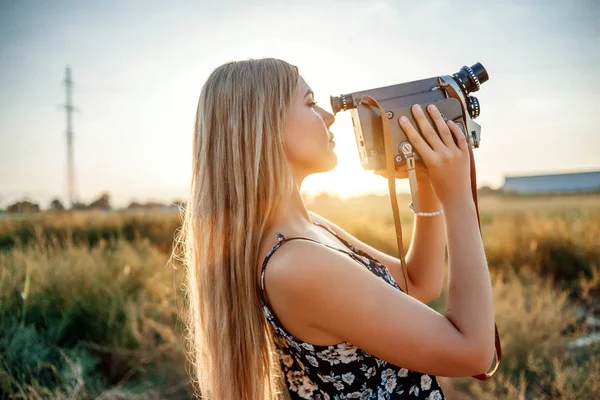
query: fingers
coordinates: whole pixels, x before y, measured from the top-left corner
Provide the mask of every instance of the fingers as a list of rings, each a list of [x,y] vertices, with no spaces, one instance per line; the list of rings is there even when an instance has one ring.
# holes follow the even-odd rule
[[[419,153],[426,163],[435,157],[435,153],[432,149],[416,130],[407,118],[402,115],[399,119],[399,123],[403,131],[406,135],[412,145],[418,153]]]
[[[458,148],[463,151],[467,151],[468,149],[468,144],[465,135],[461,129],[457,124],[450,120],[449,119],[448,124],[448,125],[450,129],[456,138],[457,140]]]
[[[442,116],[442,115],[435,105],[432,104],[427,107],[428,112],[435,124],[440,137],[445,145],[450,148],[455,148],[457,144],[455,144],[451,133],[449,127],[447,123],[448,119]]]
[[[445,148],[444,143],[440,139],[438,135],[433,128],[427,118],[424,111],[419,104],[415,104],[411,109],[414,117],[423,135],[427,140],[433,149],[439,152]]]

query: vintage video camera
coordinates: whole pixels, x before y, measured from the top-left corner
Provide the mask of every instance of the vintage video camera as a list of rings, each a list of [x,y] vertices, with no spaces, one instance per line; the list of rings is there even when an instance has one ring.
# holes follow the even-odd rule
[[[378,101],[390,122],[392,141],[394,152],[393,156],[397,165],[404,161],[407,147],[402,145],[408,141],[398,122],[399,116],[405,116],[421,134],[419,127],[412,115],[411,108],[414,104],[420,104],[427,118],[434,128],[436,127],[425,108],[430,104],[434,104],[443,116],[454,121],[461,129],[474,148],[478,148],[480,141],[480,126],[473,121],[480,113],[480,105],[477,98],[468,94],[479,90],[481,85],[489,79],[487,72],[479,62],[469,67],[464,65],[456,74],[435,77],[366,90],[337,96],[329,96],[334,116],[337,112],[350,110],[357,145],[361,163],[365,170],[381,169],[386,168],[384,139],[382,128],[382,117],[379,109],[361,103],[362,96],[370,96]],[[414,161],[420,160],[418,153],[414,152]]]

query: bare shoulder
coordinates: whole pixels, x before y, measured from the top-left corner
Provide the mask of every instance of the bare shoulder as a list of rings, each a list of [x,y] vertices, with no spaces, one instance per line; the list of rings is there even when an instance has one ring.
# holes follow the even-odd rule
[[[271,305],[281,322],[288,327],[309,327],[327,332],[332,336],[351,343],[371,354],[393,364],[424,373],[443,376],[469,376],[486,371],[492,360],[487,357],[488,351],[477,348],[465,338],[447,318],[416,299],[407,295],[375,275],[362,265],[347,255],[310,241],[294,240],[283,244],[270,261],[265,273],[265,286],[269,291]]]
[[[411,296],[424,303],[429,302],[440,296],[433,296],[428,291],[421,288],[411,281],[410,277],[406,277],[410,290],[407,290],[405,278],[401,268],[400,259],[384,252],[360,240],[335,223],[316,213],[309,211],[309,213],[314,222],[317,222],[325,226],[332,231],[339,237],[354,246],[355,249],[366,254],[379,262],[389,270],[397,283],[405,293],[409,292]]]

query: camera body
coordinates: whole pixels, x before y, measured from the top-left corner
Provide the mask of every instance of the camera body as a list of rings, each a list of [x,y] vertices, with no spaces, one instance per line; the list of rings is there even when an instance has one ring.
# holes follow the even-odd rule
[[[479,115],[480,109],[479,101],[468,93],[479,90],[481,84],[489,79],[487,72],[479,62],[470,67],[463,66],[460,71],[451,76],[447,75],[434,77],[330,97],[331,106],[334,114],[340,111],[350,111],[361,164],[365,170],[384,169],[386,165],[381,111],[361,103],[362,96],[369,96],[377,100],[386,111],[386,116],[390,121],[394,158],[397,165],[406,161],[401,147],[408,139],[398,123],[400,117],[404,115],[421,134],[419,127],[412,114],[411,107],[415,104],[421,105],[428,120],[434,128],[436,126],[426,110],[427,105],[434,104],[443,116],[454,121],[461,129],[474,148],[478,148],[480,141],[480,126],[472,120]],[[417,162],[421,158],[416,151],[414,157]]]

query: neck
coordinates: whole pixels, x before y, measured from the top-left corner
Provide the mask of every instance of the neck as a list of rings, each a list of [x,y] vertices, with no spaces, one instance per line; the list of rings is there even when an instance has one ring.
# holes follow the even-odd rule
[[[281,210],[277,215],[274,222],[273,226],[285,226],[294,229],[301,229],[308,224],[312,225],[312,221],[300,193],[300,189],[304,178],[303,176],[294,176],[295,188],[290,196],[286,199],[284,199]]]

